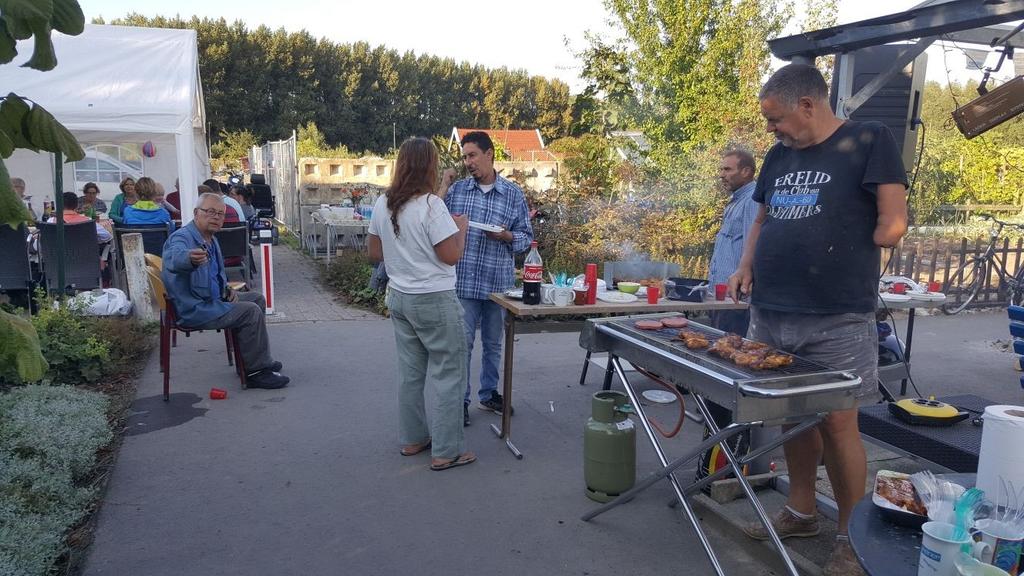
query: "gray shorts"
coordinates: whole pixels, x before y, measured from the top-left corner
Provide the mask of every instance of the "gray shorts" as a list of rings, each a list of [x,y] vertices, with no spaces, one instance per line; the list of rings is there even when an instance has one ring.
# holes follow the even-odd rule
[[[876,402],[881,398],[877,384],[878,342],[876,321],[874,312],[825,315],[782,312],[750,306],[751,316],[748,337],[753,340],[763,342],[779,349],[838,370],[850,371],[862,379],[862,384],[857,396],[860,406]]]

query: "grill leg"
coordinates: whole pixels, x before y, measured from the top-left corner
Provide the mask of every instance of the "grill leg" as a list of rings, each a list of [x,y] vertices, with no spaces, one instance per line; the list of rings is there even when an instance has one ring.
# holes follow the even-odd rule
[[[737,482],[748,498],[765,528],[780,557],[783,561],[789,574],[793,576],[799,576],[798,572],[772,525],[764,509],[753,490],[743,475],[742,469],[726,443],[721,443],[721,449],[729,463],[736,477]],[[713,433],[719,431],[703,398],[696,394],[692,394],[694,400],[705,419],[705,424]]]
[[[581,386],[585,385],[585,381],[588,370],[591,357],[591,353],[588,349],[585,359],[581,373],[579,384]]]

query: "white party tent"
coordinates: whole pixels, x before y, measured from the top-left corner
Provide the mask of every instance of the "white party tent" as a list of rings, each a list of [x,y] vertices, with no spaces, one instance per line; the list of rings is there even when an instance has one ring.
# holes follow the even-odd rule
[[[101,187],[101,196],[108,204],[118,192],[118,183],[126,176],[148,176],[163,184],[168,194],[174,190],[175,179],[180,179],[182,217],[185,222],[191,220],[198,184],[209,177],[210,167],[205,128],[206,120],[200,80],[196,31],[187,30],[99,25],[86,25],[81,36],[52,35],[59,65],[47,73],[19,66],[31,56],[31,42],[19,42],[16,61],[0,67],[0,87],[42,105],[73,133],[88,155],[83,161],[63,164],[63,190],[80,193],[85,182],[96,182]],[[34,207],[40,213],[43,200],[52,200],[54,192],[53,155],[20,150],[5,162],[12,177],[24,178]]]

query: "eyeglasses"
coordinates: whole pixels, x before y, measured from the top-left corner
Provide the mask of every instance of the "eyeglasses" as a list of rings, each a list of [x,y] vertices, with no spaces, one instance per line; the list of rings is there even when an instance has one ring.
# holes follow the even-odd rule
[[[198,208],[198,210],[204,213],[209,217],[222,218],[225,216],[225,211],[216,210],[211,208]]]

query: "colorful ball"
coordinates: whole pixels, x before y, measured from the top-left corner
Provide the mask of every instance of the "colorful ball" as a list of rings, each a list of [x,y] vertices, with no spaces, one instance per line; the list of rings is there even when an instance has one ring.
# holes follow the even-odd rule
[[[156,153],[155,145],[150,141],[148,141],[143,144],[142,148],[142,152],[145,157],[150,158],[155,157]]]

